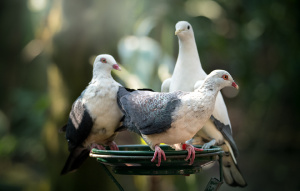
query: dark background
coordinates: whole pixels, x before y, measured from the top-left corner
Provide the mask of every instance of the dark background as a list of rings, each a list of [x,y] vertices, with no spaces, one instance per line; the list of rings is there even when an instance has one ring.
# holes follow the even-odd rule
[[[66,141],[63,134],[59,134],[58,130],[67,120],[71,105],[91,79],[93,58],[98,54],[107,53],[113,55],[122,67],[123,71],[114,73],[115,79],[124,85],[131,88],[144,87],[160,90],[161,82],[172,73],[178,53],[178,41],[175,35],[175,24],[182,19],[192,23],[202,65],[207,74],[215,69],[224,69],[230,72],[240,87],[238,94],[223,92],[233,128],[234,137],[240,150],[239,165],[249,185],[244,190],[300,190],[299,173],[300,130],[298,121],[299,111],[299,73],[300,69],[299,34],[299,1],[293,0],[278,1],[211,0],[201,1],[191,0],[187,1],[177,0],[158,1],[134,0],[111,0],[107,1],[85,0],[2,0],[0,4],[0,92],[0,190],[40,190],[44,191],[71,190],[116,190],[115,186],[94,158],[89,158],[77,172],[64,176],[59,175],[68,154]],[[145,176],[115,176],[126,190],[154,190],[174,191],[187,190],[203,190],[211,176],[218,176],[217,166],[188,177],[178,176],[149,177]],[[115,141],[119,144],[138,144],[141,140],[135,135],[125,132],[120,134]],[[224,184],[220,190],[242,190],[238,188],[231,188]]]

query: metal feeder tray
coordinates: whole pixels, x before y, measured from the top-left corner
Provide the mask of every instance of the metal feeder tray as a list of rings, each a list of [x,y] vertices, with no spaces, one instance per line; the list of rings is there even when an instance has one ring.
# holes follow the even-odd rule
[[[202,167],[214,161],[219,161],[219,165],[220,179],[212,178],[204,191],[214,191],[218,189],[221,185],[223,181],[222,162],[222,156],[224,152],[220,147],[214,146],[208,149],[201,151],[196,151],[195,155],[195,159],[193,164],[189,166],[189,161],[184,160],[187,156],[187,151],[184,150],[180,151],[176,151],[169,146],[165,145],[160,145],[161,149],[165,150],[166,160],[165,162],[162,158],[161,164],[158,168],[156,165],[157,163],[157,159],[153,162],[149,161],[152,159],[154,153],[149,146],[145,145],[119,145],[119,151],[111,150],[101,150],[93,149],[91,153],[90,152],[90,157],[97,158],[97,161],[100,162],[108,174],[119,188],[120,190],[124,190],[107,168],[106,165],[111,166],[112,170],[115,174],[130,175],[186,175],[198,173],[202,170]],[[193,145],[197,148],[201,148],[201,145]]]

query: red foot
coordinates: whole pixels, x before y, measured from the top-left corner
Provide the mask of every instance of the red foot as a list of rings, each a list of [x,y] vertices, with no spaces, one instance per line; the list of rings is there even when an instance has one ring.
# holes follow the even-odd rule
[[[196,148],[193,146],[189,144],[183,144],[182,147],[183,150],[187,150],[188,151],[188,155],[185,160],[186,160],[186,161],[190,159],[190,161],[189,165],[192,165],[194,161],[195,157],[195,151],[203,151],[203,149]]]
[[[108,145],[110,148],[110,150],[119,150],[118,146],[117,145],[114,141],[112,141],[108,143]]]
[[[166,160],[166,156],[164,152],[159,146],[160,145],[155,145],[155,152],[153,158],[151,160],[152,163],[156,158],[157,154],[158,156],[158,164],[157,162],[156,166],[159,167],[161,163],[161,155],[162,155],[164,160]]]
[[[104,146],[96,144],[97,143],[93,143],[91,146],[90,152],[91,150],[92,152],[93,147],[94,148],[101,150],[106,150]]]

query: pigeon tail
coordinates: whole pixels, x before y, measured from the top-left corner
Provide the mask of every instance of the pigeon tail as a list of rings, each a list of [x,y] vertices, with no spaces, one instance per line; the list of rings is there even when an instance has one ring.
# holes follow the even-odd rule
[[[83,163],[88,157],[90,151],[88,149],[82,148],[77,148],[70,152],[70,153],[68,158],[61,172],[61,176],[62,175],[72,172],[76,171]]]
[[[225,154],[222,159],[223,165],[222,165],[225,182],[229,185],[235,187],[237,186],[242,187],[246,187],[247,185],[247,184],[238,166],[234,161],[234,159],[229,150],[228,146],[226,144],[220,147],[225,151]]]

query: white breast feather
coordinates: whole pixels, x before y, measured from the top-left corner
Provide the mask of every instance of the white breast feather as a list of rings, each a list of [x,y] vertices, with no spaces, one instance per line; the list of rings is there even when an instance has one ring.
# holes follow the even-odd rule
[[[116,98],[117,96],[117,92],[119,88],[120,84],[116,83],[113,79],[102,79],[100,83],[94,83],[89,85],[83,97],[83,103],[85,103],[88,110],[91,115],[92,119],[94,120],[94,124],[91,133],[83,145],[90,145],[91,143],[104,144],[112,138],[115,134],[114,132],[117,127],[119,127],[120,121],[123,114],[118,107]]]
[[[188,140],[192,138],[203,126],[210,116],[213,110],[215,98],[212,98],[212,96],[199,96],[199,93],[191,93],[182,97],[182,105],[173,112],[177,115],[172,116],[173,122],[170,129],[165,132],[159,134],[147,135],[143,136],[152,147],[157,144],[163,143],[171,145],[179,143],[183,143]]]

